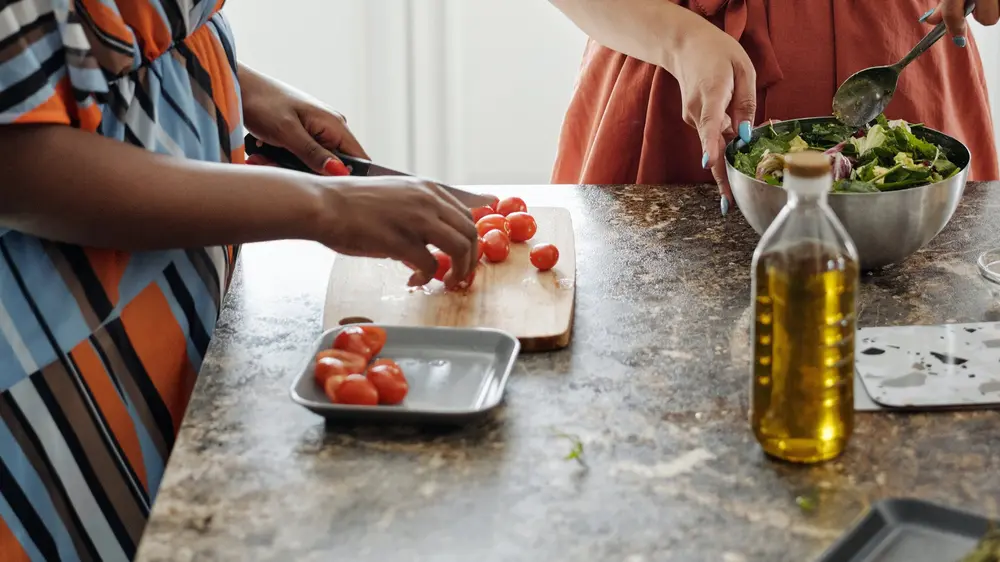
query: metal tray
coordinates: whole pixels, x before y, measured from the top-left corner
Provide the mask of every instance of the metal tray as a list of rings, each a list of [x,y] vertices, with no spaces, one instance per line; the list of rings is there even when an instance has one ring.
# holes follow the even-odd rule
[[[380,326],[387,332],[387,342],[378,357],[394,359],[403,370],[409,384],[409,393],[402,404],[395,406],[350,406],[331,403],[322,390],[315,384],[312,369],[313,356],[321,350],[330,348],[337,334],[347,326],[325,332],[317,341],[312,354],[304,362],[290,390],[292,400],[315,413],[330,420],[369,423],[463,423],[481,417],[500,404],[506,384],[520,349],[520,343],[514,336],[500,330],[433,327]]]
[[[975,548],[978,542],[989,531],[990,523],[987,518],[971,513],[916,499],[901,498],[883,500],[873,505],[868,514],[852,529],[824,553],[818,562],[958,562]]]

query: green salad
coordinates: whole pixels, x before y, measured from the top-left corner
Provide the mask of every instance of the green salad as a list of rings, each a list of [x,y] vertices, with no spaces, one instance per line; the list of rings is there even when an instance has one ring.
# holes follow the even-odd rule
[[[735,153],[733,165],[740,172],[773,185],[782,185],[785,154],[809,150],[821,151],[833,157],[833,192],[848,193],[870,193],[903,189],[938,182],[957,174],[960,168],[949,159],[946,149],[920,138],[912,131],[921,125],[912,125],[902,120],[888,120],[882,114],[863,131],[836,122],[813,124],[803,130],[797,121],[785,132],[778,132],[772,126],[762,135]]]

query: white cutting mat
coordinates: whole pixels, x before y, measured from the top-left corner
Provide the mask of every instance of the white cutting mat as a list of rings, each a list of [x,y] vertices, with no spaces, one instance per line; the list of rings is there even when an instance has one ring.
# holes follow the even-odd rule
[[[943,325],[865,328],[858,330],[855,358],[857,371],[865,389],[870,398],[879,405],[891,408],[940,408],[1000,406],[1000,322]]]

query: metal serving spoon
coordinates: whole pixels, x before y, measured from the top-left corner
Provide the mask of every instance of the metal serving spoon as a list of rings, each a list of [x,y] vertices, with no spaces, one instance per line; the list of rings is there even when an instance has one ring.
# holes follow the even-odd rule
[[[833,115],[844,124],[859,128],[871,122],[883,112],[893,97],[899,76],[903,69],[946,34],[946,24],[942,22],[933,28],[911,51],[898,62],[890,66],[881,66],[864,69],[850,76],[838,89],[833,99]],[[965,13],[967,17],[975,9],[975,0],[967,0]]]

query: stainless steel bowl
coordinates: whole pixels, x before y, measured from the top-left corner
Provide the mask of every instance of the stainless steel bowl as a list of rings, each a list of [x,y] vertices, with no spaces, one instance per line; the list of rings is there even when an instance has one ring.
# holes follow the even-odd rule
[[[903,260],[923,247],[947,225],[957,207],[965,188],[971,156],[969,149],[960,141],[932,129],[920,128],[915,131],[917,135],[946,149],[950,158],[962,171],[947,180],[924,186],[880,193],[831,193],[829,199],[830,205],[852,238],[858,250],[862,268],[866,270],[874,269]],[[738,138],[728,145],[726,151],[727,172],[736,203],[747,220],[758,234],[763,234],[786,202],[785,190],[750,177],[735,169],[732,164],[737,148]],[[833,117],[797,120],[804,127],[816,123],[833,122]],[[778,132],[793,125],[791,121],[773,124]],[[755,139],[765,131],[766,127],[761,127],[752,132]]]

